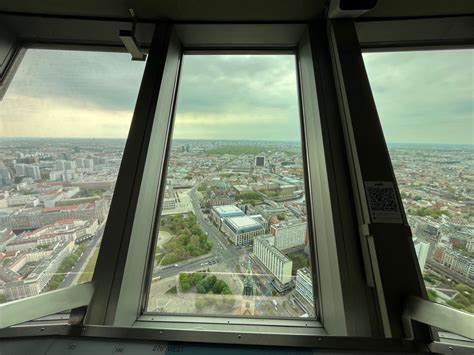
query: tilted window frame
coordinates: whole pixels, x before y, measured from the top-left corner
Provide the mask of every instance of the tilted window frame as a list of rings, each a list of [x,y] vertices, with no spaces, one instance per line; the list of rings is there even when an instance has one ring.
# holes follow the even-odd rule
[[[12,46],[15,55],[10,59],[12,63],[5,73],[8,80],[6,84],[2,89],[6,93],[9,84],[16,74],[16,69],[20,66],[25,53],[28,49],[69,50],[95,52],[127,53],[119,39],[112,35],[129,24],[122,21],[110,22],[81,20],[77,20],[71,25],[67,21],[53,18],[44,19],[19,16],[0,15],[0,20],[9,27],[9,33],[14,39]],[[76,309],[81,313],[89,305],[94,293],[97,289],[96,282],[92,281],[59,289],[34,296],[4,303],[0,305],[0,338],[2,330],[12,326],[25,327],[29,324],[41,323],[42,325],[75,323],[77,315]],[[120,209],[120,201],[124,195],[115,189],[114,196],[109,212],[102,242],[108,238],[111,222],[115,217],[110,218],[112,208]],[[145,23],[140,34],[144,51],[148,53],[149,41],[154,25]],[[133,160],[124,153],[119,171],[127,170],[126,164]],[[129,150],[137,150],[131,146],[129,140],[134,123],[132,118],[126,145]],[[102,32],[101,38],[97,38],[94,29]],[[93,26],[84,32],[84,25]],[[63,36],[66,40],[58,40],[58,36]],[[32,26],[22,26],[32,21]],[[70,31],[62,31],[67,27]],[[102,243],[99,250],[103,250]],[[119,172],[118,176],[125,175]],[[63,312],[71,312],[67,315]],[[78,317],[82,320],[82,315]],[[39,30],[38,34],[35,30]]]
[[[473,16],[447,16],[436,18],[380,20],[375,21],[356,19],[353,23],[361,53],[378,53],[402,51],[420,51],[470,49],[474,49],[474,36],[472,32]],[[422,323],[412,324],[413,319],[408,319],[405,313],[415,312],[420,318],[427,319],[422,324],[428,326],[433,342],[430,346],[434,349],[446,345],[474,347],[474,342],[460,336],[438,329],[440,322],[449,329],[458,329],[462,325],[466,325],[474,319],[474,315],[464,314],[454,309],[446,309],[438,304],[429,302],[425,296],[425,300],[418,298],[411,298],[406,300],[403,314],[404,330],[406,338],[417,337],[413,332]],[[422,289],[426,293],[425,285],[419,265],[415,263],[416,272]],[[413,244],[410,242],[411,255],[416,258]],[[373,89],[369,81],[370,94]],[[338,38],[334,35],[336,43]],[[469,332],[466,327],[465,332]]]
[[[91,311],[86,318],[85,325],[105,325],[121,327],[160,329],[162,333],[174,339],[187,339],[195,329],[201,329],[201,341],[216,341],[215,332],[227,333],[232,337],[238,332],[241,337],[245,335],[267,333],[274,343],[277,338],[276,334],[302,337],[301,346],[312,343],[318,334],[347,335],[344,310],[337,259],[337,249],[333,242],[334,230],[324,152],[325,148],[323,140],[311,45],[307,25],[260,24],[256,25],[197,25],[184,24],[164,26],[154,36],[168,39],[168,46],[161,42],[157,51],[166,57],[159,83],[160,90],[155,101],[156,105],[148,110],[154,120],[137,207],[127,247],[119,266],[124,271],[115,275],[114,286],[102,319],[94,317]],[[151,245],[157,212],[159,208],[159,193],[163,186],[166,157],[171,129],[176,87],[179,77],[180,62],[183,51],[189,49],[207,51],[217,50],[234,52],[295,51],[298,63],[298,77],[305,138],[303,144],[307,157],[308,190],[307,195],[311,200],[312,213],[308,227],[315,226],[312,230],[318,263],[313,262],[318,273],[325,276],[318,281],[320,293],[317,298],[321,303],[321,320],[324,324],[324,329],[319,321],[292,319],[271,319],[222,317],[147,315],[142,314],[148,286],[150,260],[154,250]],[[96,310],[94,303],[104,304],[103,300],[93,299],[89,309]],[[153,60],[153,44],[149,58],[149,63]]]

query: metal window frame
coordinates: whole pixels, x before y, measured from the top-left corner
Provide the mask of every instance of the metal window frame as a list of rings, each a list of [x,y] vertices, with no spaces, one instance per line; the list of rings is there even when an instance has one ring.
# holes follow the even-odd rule
[[[389,272],[380,272],[380,262],[377,257],[387,252],[377,245],[376,237],[385,231],[382,225],[372,225],[368,214],[360,162],[357,150],[359,144],[365,155],[360,159],[367,159],[365,148],[361,142],[361,135],[355,137],[352,124],[357,126],[366,119],[363,115],[372,117],[371,133],[377,137],[379,150],[383,151],[386,156],[381,165],[389,168],[384,176],[390,180],[390,170],[393,170],[386,146],[364,65],[357,52],[376,52],[455,49],[474,48],[473,24],[474,16],[418,19],[377,20],[332,20],[329,30],[336,81],[340,91],[339,102],[345,123],[346,144],[349,152],[349,162],[354,188],[355,198],[358,202],[358,217],[361,228],[361,237],[366,237],[367,241],[362,240],[366,245],[365,263],[369,278],[371,273],[375,276],[374,283],[380,300],[387,301],[383,285],[393,280],[398,283],[401,276]],[[425,288],[419,267],[416,263],[411,268],[413,274],[417,276],[418,281],[410,280],[411,287],[405,284],[402,288],[411,289],[410,293],[403,291],[397,300],[387,295],[389,301],[381,304],[382,317],[386,334],[393,333],[419,339],[438,341],[437,330],[431,326],[440,325],[439,318],[428,313],[440,310],[452,322],[459,315],[460,324],[466,324],[465,315],[440,308],[435,304],[430,305],[426,299]],[[409,302],[403,307],[402,328],[395,317],[389,313],[400,310],[406,299],[402,294],[411,295],[410,300],[416,299],[418,302]],[[416,260],[413,245],[409,242],[403,241],[406,250],[411,259]],[[415,312],[419,319],[424,320],[424,324],[417,322],[407,322],[407,314]],[[411,236],[406,219],[405,212],[402,208],[403,219],[407,232],[397,227],[401,235]],[[354,82],[359,86],[357,96],[366,108],[361,110],[355,100]],[[375,177],[366,166],[364,173]],[[399,192],[394,177],[392,177],[398,196]],[[418,298],[413,298],[415,293],[419,294]],[[345,87],[346,81],[352,79]],[[453,325],[453,329],[460,329]]]
[[[144,174],[148,147],[152,132],[151,128],[158,100],[166,100],[170,106],[159,114],[170,115],[179,65],[167,63],[168,40],[176,38],[176,34],[171,34],[171,25],[164,23],[157,26],[151,50],[152,55],[147,63],[128,138],[106,229],[102,243],[93,282],[101,286],[96,288],[89,305],[85,324],[115,324],[115,319],[110,317],[119,305],[115,303],[121,284],[126,256],[129,250],[130,231],[138,204],[139,189],[147,187],[140,182]],[[299,85],[307,85],[301,107],[307,116],[302,128],[306,133],[304,149],[315,149],[306,145],[308,133],[319,138],[316,151],[318,155],[306,161],[313,177],[323,176],[326,182],[312,181],[308,189],[325,190],[324,198],[316,198],[321,206],[328,206],[335,200],[329,196],[322,135],[324,130],[320,125],[320,121],[313,67],[313,51],[305,24],[266,25],[199,25],[200,31],[194,31],[197,25],[179,25],[177,29],[191,50],[216,50],[225,48],[234,51],[239,50],[250,52],[264,50],[269,51],[296,50],[300,43],[305,43],[297,50],[306,54],[298,56]],[[330,307],[321,307],[326,324],[326,329],[321,328],[320,323],[308,320],[300,322],[262,319],[241,321],[225,321],[241,331],[243,323],[250,327],[248,333],[260,333],[265,327],[269,333],[280,333],[284,328],[291,329],[287,336],[309,331],[307,336],[324,335],[329,329],[332,335],[346,335],[344,307],[340,294],[339,276],[332,267],[338,258],[336,247],[331,242],[334,227],[330,215],[318,215],[318,221],[329,225],[325,228],[331,236],[324,243],[319,237],[318,248],[324,249],[323,243],[331,244],[325,250],[334,256],[331,265],[327,265],[326,270],[332,272],[332,276],[325,279],[326,296],[321,294],[321,303],[332,305],[333,309],[329,312]],[[53,32],[36,39],[27,33],[18,35],[23,47],[86,50],[123,51],[117,45],[100,41],[94,42],[89,31],[64,40],[55,40]],[[61,310],[85,305],[84,301],[53,309],[48,308],[33,316],[22,317],[21,321],[43,316]],[[85,306],[72,310],[70,324],[83,321]],[[70,295],[71,289],[56,290],[57,295]],[[146,327],[146,317],[135,323]],[[51,294],[45,294],[38,298],[46,302]],[[22,304],[35,304],[36,300],[22,300]],[[88,289],[91,284],[85,284],[77,289]],[[35,28],[41,25],[41,21],[35,20]],[[175,50],[182,50],[181,44],[176,44]],[[301,72],[305,72],[308,77],[302,80]],[[328,319],[339,320],[330,325]],[[163,93],[168,93],[168,98],[163,99]],[[60,28],[65,25],[59,20]],[[127,313],[119,311],[122,317]],[[162,135],[161,143],[166,142]],[[161,103],[160,108],[167,106]],[[334,307],[336,299],[339,303]],[[295,327],[298,322],[301,327]]]
[[[146,317],[134,323],[132,327],[123,328],[103,326],[114,321],[113,317],[106,318],[106,311],[110,313],[117,304],[113,305],[113,300],[117,301],[117,295],[112,292],[120,292],[120,287],[117,287],[117,275],[123,274],[124,262],[128,251],[127,232],[122,233],[126,225],[130,226],[137,202],[138,190],[143,173],[144,159],[146,155],[151,124],[150,118],[153,118],[163,75],[164,63],[168,48],[165,35],[165,43],[157,41],[156,37],[151,49],[156,51],[155,69],[151,64],[147,65],[144,76],[134,117],[135,129],[131,132],[127,141],[128,152],[126,158],[129,163],[124,171],[119,174],[123,191],[120,195],[125,200],[116,202],[117,208],[114,219],[122,228],[109,228],[120,232],[119,238],[111,233],[108,238],[111,242],[114,237],[116,243],[110,243],[112,251],[101,256],[103,266],[112,265],[111,269],[102,268],[96,273],[103,275],[100,289],[104,285],[108,291],[104,293],[97,292],[90,304],[86,325],[79,327],[68,325],[39,327],[26,325],[4,329],[0,332],[0,337],[24,335],[50,335],[55,334],[112,337],[116,335],[138,339],[144,339],[151,338],[165,340],[203,341],[251,344],[262,344],[266,343],[297,346],[312,346],[317,347],[328,343],[333,345],[344,339],[355,339],[354,348],[358,348],[360,338],[340,338],[334,343],[332,339],[336,338],[323,336],[314,338],[317,332],[310,336],[295,336],[294,331],[282,336],[268,333],[268,341],[261,341],[259,335],[261,331],[278,329],[276,324],[264,329],[258,324],[253,324],[254,330],[247,333],[243,332],[240,324],[234,324],[234,328],[240,336],[235,339],[236,334],[232,331],[227,332],[221,328],[217,332],[210,330],[205,338],[200,336],[199,322],[195,320],[194,324],[186,323],[189,329],[175,330],[171,332],[161,329],[155,322],[151,323],[147,321]],[[347,233],[338,229],[335,221],[344,221],[343,225],[350,226],[350,219],[343,210],[351,205],[351,201],[337,204],[343,200],[343,191],[349,191],[344,185],[344,181],[335,183],[331,180],[338,176],[334,174],[341,165],[341,155],[345,154],[344,150],[339,151],[341,145],[334,143],[338,128],[335,123],[338,113],[331,96],[332,77],[326,75],[316,68],[314,63],[313,74],[316,79],[317,95],[323,99],[318,102],[318,106],[309,109],[319,113],[321,135],[326,154],[325,167],[328,171],[330,195],[335,232],[336,245],[330,245],[330,252],[334,254],[340,267],[338,278],[343,273],[352,271],[351,266],[357,265],[357,259],[354,255],[350,255],[348,250],[354,246],[348,237],[340,238]],[[120,44],[116,43],[116,39],[107,36],[98,41],[93,41],[99,31],[85,30],[81,32],[79,28],[88,29],[89,20],[73,20],[76,30],[72,34],[65,30],[71,25],[71,19],[47,19],[37,18],[31,27],[23,24],[31,25],[31,19],[27,18],[17,22],[18,16],[11,16],[5,21],[5,15],[1,15],[0,19],[14,29],[24,33],[18,37],[24,42],[36,46],[46,44],[52,44],[68,48],[72,45],[77,49],[90,49],[94,47],[100,50],[116,50]],[[431,35],[431,39],[419,35],[415,41],[410,41],[410,36],[414,35],[417,25],[413,25],[411,34],[406,32],[407,37],[403,40],[391,38],[390,43],[378,40],[361,38],[360,24],[374,28],[376,22],[379,29],[388,21],[360,21],[355,23],[359,37],[358,45],[367,51],[422,49],[458,48],[471,47],[473,42],[472,37],[466,38],[465,26],[455,31],[458,35],[453,35],[440,41]],[[355,296],[350,294],[348,290],[344,289],[348,284],[347,280],[336,279],[328,287],[336,287],[328,293],[340,295],[342,289],[343,305],[342,309],[335,309],[338,313],[334,315],[321,315],[326,329],[319,328],[320,334],[339,335],[349,334],[354,336],[358,333],[349,325],[358,321],[352,310],[345,309],[349,304],[348,295],[356,298],[368,292],[368,299],[373,298],[367,288],[358,290]],[[211,48],[208,38],[212,38],[214,49],[222,48],[223,43],[228,43],[223,38],[232,35],[231,47],[245,47],[246,52],[263,47],[259,35],[255,36],[255,28],[263,25],[245,25],[251,26],[252,30],[247,30],[245,35],[235,36],[233,29],[220,35],[218,32],[222,25],[202,25],[207,27],[206,32],[202,32],[195,49]],[[320,64],[325,68],[330,70],[332,66],[327,64],[327,56],[331,51],[315,52],[314,48],[319,48],[317,38],[310,28],[315,26],[309,25],[310,31],[313,62]],[[270,46],[267,41],[266,48],[275,47],[284,39],[288,41],[294,41],[300,37],[291,35],[285,30],[278,30],[278,38],[272,37],[272,31],[267,32],[262,37],[272,41]],[[332,317],[343,319],[347,323],[339,327],[331,327],[328,321]],[[181,32],[188,36],[196,36],[192,32],[195,25],[182,25]],[[326,302],[332,302],[332,300],[321,295],[323,305],[322,310],[327,312]],[[44,31],[44,23],[53,23],[53,31]],[[333,161],[328,158],[328,152],[333,153],[339,157]],[[117,27],[116,23],[108,22],[109,30],[105,33],[110,34],[110,28]],[[467,17],[463,22],[464,26],[472,22],[472,17]],[[69,289],[56,290],[56,293],[65,295]],[[409,20],[393,20],[394,24],[402,24]],[[144,38],[150,38],[149,31],[144,30]],[[362,320],[362,323],[369,324],[377,320]],[[163,28],[170,25],[162,24],[159,32],[163,34]],[[244,38],[248,39],[252,37],[251,43],[246,45]],[[346,256],[340,256],[341,250],[346,250]],[[128,22],[124,21],[119,23],[121,27]],[[294,25],[278,25],[288,28]],[[317,33],[322,34],[321,25]],[[100,306],[114,306],[106,309]],[[102,28],[96,24],[92,28]],[[143,47],[148,47],[146,39]],[[84,289],[91,286],[85,283]],[[406,347],[409,342],[402,341]],[[319,39],[326,37],[325,32]],[[28,300],[24,299],[25,308]],[[58,38],[61,33],[66,35]],[[334,54],[334,47],[330,53]],[[364,306],[364,310],[371,309]],[[133,163],[134,159],[140,162]],[[33,29],[27,34],[29,28]],[[107,256],[112,257],[107,261]],[[430,19],[436,23],[436,19]],[[345,111],[342,106],[341,112]],[[36,36],[38,30],[40,35]],[[357,272],[353,273],[359,277]]]
[[[83,314],[97,290],[94,286],[95,281],[75,285],[30,297],[8,302],[0,305],[0,329],[28,322],[34,323],[43,322],[50,324],[74,322],[79,318],[82,322]],[[36,42],[21,32],[16,34],[17,54],[12,60],[8,83],[13,79],[15,73],[28,49],[69,50],[111,52],[126,53],[125,48],[120,47],[119,43],[105,45],[101,42],[94,42],[93,37],[88,38],[83,36],[81,40],[73,41],[69,43],[57,42],[49,38]],[[108,221],[116,219],[117,211],[113,212],[109,210],[103,239],[113,240],[105,235],[112,235],[109,224],[112,226],[117,224]],[[119,192],[115,189],[113,199],[119,201],[123,199],[124,192]],[[131,158],[125,158],[125,153],[119,171],[127,170],[125,160],[131,161]],[[134,122],[132,121],[126,145],[130,145],[129,140]],[[8,86],[0,89],[0,96],[7,90]],[[110,27],[111,31],[116,29],[117,24],[115,23]],[[112,201],[111,208],[120,204]],[[97,29],[101,27],[100,23],[96,22]],[[11,19],[1,15],[0,18]],[[150,30],[149,25],[144,33]],[[127,174],[119,173],[120,177]],[[40,26],[40,21],[34,26]],[[98,250],[102,250],[102,244]],[[67,317],[63,312],[67,311]],[[120,22],[119,26],[124,26]],[[27,27],[27,31],[32,29]]]
[[[85,283],[77,285],[26,298],[13,301],[0,305],[0,329],[2,329],[56,313],[68,310],[72,308],[84,306],[88,305],[92,297],[94,290],[94,283]]]
[[[389,337],[404,337],[401,316],[405,301],[408,296],[426,297],[426,291],[422,286],[422,280],[411,239],[411,234],[403,208],[400,208],[400,222],[377,223],[371,219],[364,185],[368,181],[386,181],[393,184],[394,192],[399,206],[402,206],[401,200],[379,119],[363,62],[360,46],[353,19],[330,20],[328,31],[336,85],[339,91],[338,96],[352,182],[365,269],[367,282],[376,292],[384,336]],[[414,329],[418,338],[428,341],[433,340],[433,335],[427,327],[420,324]],[[395,255],[409,255],[404,263],[397,262]]]
[[[383,53],[399,51],[405,52],[412,51],[447,50],[474,49],[474,16],[450,16],[434,18],[414,19],[382,20],[378,21],[356,20],[354,24],[362,53]],[[465,319],[470,316],[453,309],[448,309],[444,306],[436,303],[429,304],[426,298],[416,298],[412,297],[407,300],[403,313],[402,320],[404,331],[406,337],[415,337],[414,329],[421,325],[408,319],[409,315],[416,313],[417,317],[426,321],[422,322],[429,326],[435,348],[441,348],[450,350],[454,347],[459,346],[459,327],[473,321],[472,317],[467,323]],[[474,342],[464,338],[461,342],[461,346],[474,347]],[[426,290],[419,265],[415,265],[421,277],[421,289]],[[444,317],[444,330],[439,329],[441,317]]]
[[[145,160],[132,229],[123,238],[120,258],[115,261],[120,272],[115,272],[109,299],[95,295],[88,310],[85,325],[107,325],[115,327],[154,328],[171,334],[187,325],[189,332],[200,330],[202,341],[214,341],[213,327],[210,323],[217,321],[220,331],[242,334],[263,333],[278,335],[283,329],[281,323],[290,324],[285,331],[288,337],[303,333],[313,337],[319,334],[348,335],[346,322],[347,312],[341,292],[341,281],[338,264],[342,264],[337,245],[333,241],[335,236],[331,205],[334,199],[330,193],[326,162],[327,143],[323,138],[326,129],[321,126],[321,108],[319,107],[313,60],[315,54],[306,25],[271,24],[177,25],[172,29],[169,23],[166,28],[158,29],[155,37],[168,38],[168,47],[163,41],[159,45],[162,56],[159,79],[149,86],[159,87],[156,98],[147,102],[148,109],[141,114],[154,119],[148,150],[141,153]],[[317,270],[327,275],[320,279],[321,318],[324,322],[324,330],[319,322],[307,320],[251,319],[228,317],[173,316],[172,320],[163,315],[150,315],[142,314],[151,264],[154,221],[160,208],[159,193],[164,185],[164,172],[166,168],[166,151],[171,130],[176,87],[179,75],[180,59],[184,50],[221,50],[230,51],[293,50],[297,52],[303,118],[304,146],[307,155],[308,191],[311,197],[313,209],[310,217],[317,246],[314,254],[318,260]],[[147,67],[151,65],[156,44],[152,44]],[[168,31],[168,37],[161,35],[162,31]],[[101,317],[95,315],[103,310]],[[313,285],[316,289],[316,275]],[[184,335],[182,340],[190,338]]]
[[[365,52],[378,52],[418,50],[443,49],[453,49],[474,48],[474,37],[472,34],[474,30],[474,16],[447,16],[443,17],[430,18],[378,20],[356,19],[354,23],[361,49]]]
[[[474,16],[449,16],[432,18],[412,19],[372,20],[356,19],[354,23],[362,53],[408,51],[452,50],[467,49],[474,49]],[[461,340],[457,335],[440,329],[439,317],[432,317],[439,312],[448,322],[443,324],[444,327],[456,333],[454,329],[459,330],[459,326],[470,324],[464,320],[468,315],[453,309],[449,309],[439,304],[427,304],[427,300],[411,297],[407,301],[402,318],[406,336],[410,337],[414,336],[412,322],[406,320],[410,313],[416,313],[417,317],[425,320],[425,324],[429,325],[435,341],[433,345],[434,350],[439,348],[452,351],[454,347],[465,346],[470,348],[474,347],[474,342],[465,338]]]

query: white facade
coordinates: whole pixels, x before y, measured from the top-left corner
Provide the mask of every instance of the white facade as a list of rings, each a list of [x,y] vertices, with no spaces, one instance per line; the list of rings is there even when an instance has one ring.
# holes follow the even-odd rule
[[[56,166],[57,170],[63,170],[61,171],[68,170],[72,170],[76,169],[76,162],[74,161],[63,160],[59,160],[56,162]]]
[[[452,249],[445,249],[442,259],[441,263],[453,271],[465,277],[474,282],[474,259],[467,257]]]
[[[235,245],[241,245],[248,244],[257,236],[261,235],[265,233],[264,227],[259,223],[253,219],[249,217],[244,215],[244,216],[225,218],[221,226],[222,231],[224,232]]]
[[[292,278],[292,261],[273,246],[274,238],[266,236],[268,237],[259,237],[254,239],[253,252],[257,258],[271,273],[282,284],[286,284],[290,282]]]
[[[430,246],[431,245],[427,242],[420,241],[415,238],[413,238],[414,246],[421,272],[423,273],[428,255]]]
[[[39,205],[40,204],[40,200],[36,196],[32,195],[16,195],[9,197],[7,200],[7,206],[9,207],[22,206],[35,207]]]
[[[245,215],[244,212],[234,205],[221,205],[217,206],[213,206],[211,210],[211,218],[214,223],[220,228],[222,224],[223,219],[225,218]]]
[[[58,243],[50,254],[44,259],[41,262],[25,279],[11,284],[5,287],[4,293],[8,300],[13,300],[38,295],[52,278],[63,260],[72,253],[75,244],[71,241],[69,242]]]
[[[173,198],[164,198],[163,201],[162,206],[163,210],[168,210],[177,208],[176,207],[176,200]]]
[[[40,180],[41,178],[40,170],[39,166],[32,164],[17,164],[15,167],[15,171],[17,176],[26,176],[31,178],[35,180]]]
[[[311,304],[314,304],[314,299],[312,282],[311,271],[306,267],[297,270],[296,279],[296,283],[295,288],[296,292],[302,296],[305,300]]]
[[[275,247],[280,250],[284,250],[298,246],[303,245],[305,240],[306,222],[300,221],[292,221],[290,222],[284,222],[276,224],[270,226],[270,233],[274,236],[275,240]]]

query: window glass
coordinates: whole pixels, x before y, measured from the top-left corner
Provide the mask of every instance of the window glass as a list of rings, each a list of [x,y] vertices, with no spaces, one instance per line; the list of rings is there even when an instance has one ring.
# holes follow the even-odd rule
[[[446,50],[436,51],[378,53],[364,54],[364,59],[404,206],[412,232],[415,249],[426,286],[429,299],[474,314],[474,113],[473,109],[474,87],[473,75],[474,63],[474,50]]]
[[[302,149],[295,56],[291,55],[184,55],[180,80],[177,107],[162,203],[147,311],[167,313],[279,317],[316,317],[310,252],[305,189],[305,176]]]
[[[144,67],[144,62],[131,62],[129,54],[76,51],[28,49],[8,89],[0,104],[0,302],[6,302],[90,281],[92,276],[121,160]]]

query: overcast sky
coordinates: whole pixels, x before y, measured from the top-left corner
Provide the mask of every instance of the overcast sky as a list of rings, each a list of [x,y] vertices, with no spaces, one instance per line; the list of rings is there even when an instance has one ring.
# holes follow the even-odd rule
[[[131,62],[128,54],[66,51],[29,50],[0,106],[0,135],[11,137],[126,137],[144,67],[144,62]],[[205,139],[235,139],[300,140],[300,133],[296,79],[295,58],[289,55],[229,56],[218,55],[210,56],[193,55],[184,57],[178,99],[174,138]],[[390,142],[431,143],[474,143],[474,114],[473,110],[474,92],[474,50],[365,54],[365,61],[386,138]]]
[[[384,132],[387,141],[405,143],[435,143],[474,144],[474,50],[438,51],[375,53],[364,54],[365,63],[377,108]]]

